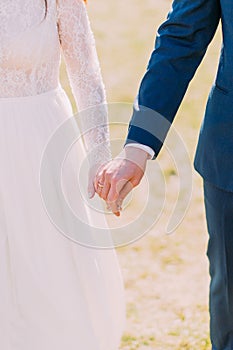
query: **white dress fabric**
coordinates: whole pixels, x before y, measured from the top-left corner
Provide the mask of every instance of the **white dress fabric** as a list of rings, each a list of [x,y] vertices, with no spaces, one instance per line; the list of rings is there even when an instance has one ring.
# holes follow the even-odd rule
[[[118,350],[125,323],[125,301],[123,281],[115,249],[96,249],[78,244],[61,233],[51,221],[44,207],[39,184],[40,162],[45,147],[50,137],[58,127],[73,115],[71,104],[59,81],[59,68],[63,53],[73,94],[79,110],[82,110],[105,103],[105,93],[95,48],[95,44],[86,11],[86,6],[82,0],[48,0],[48,10],[45,18],[45,0],[2,0],[0,4],[0,158],[1,162],[0,181],[0,350]],[[103,215],[92,216],[75,186],[76,165],[86,156],[86,150],[94,149],[89,158],[90,166],[110,158],[108,127],[101,125],[106,122],[107,113],[94,113],[92,108],[81,121],[83,130],[95,127],[85,137],[85,146],[80,142],[66,163],[63,179],[68,196],[77,211],[100,226],[106,223]]]

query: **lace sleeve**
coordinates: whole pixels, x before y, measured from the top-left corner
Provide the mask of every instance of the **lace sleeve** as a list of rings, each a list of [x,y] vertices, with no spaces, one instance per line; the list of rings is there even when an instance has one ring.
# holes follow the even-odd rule
[[[87,13],[86,6],[83,0],[57,0],[57,23],[60,42],[70,84],[79,113],[79,117],[81,130],[84,137],[84,143],[87,149],[90,166],[103,163],[111,159],[110,143],[108,121],[108,115],[104,85],[102,79],[94,38]]]

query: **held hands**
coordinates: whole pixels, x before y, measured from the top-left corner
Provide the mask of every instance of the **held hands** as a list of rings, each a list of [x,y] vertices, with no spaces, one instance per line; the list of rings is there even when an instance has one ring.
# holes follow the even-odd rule
[[[90,171],[89,180],[89,185],[88,189],[90,198],[92,198],[96,192],[102,199],[106,201],[108,209],[110,209],[116,216],[120,216],[121,206],[125,198],[130,191],[139,184],[145,172],[146,166],[146,162],[148,158],[148,153],[141,149],[129,146],[124,148],[122,152],[114,159],[98,167],[98,169],[94,169]]]

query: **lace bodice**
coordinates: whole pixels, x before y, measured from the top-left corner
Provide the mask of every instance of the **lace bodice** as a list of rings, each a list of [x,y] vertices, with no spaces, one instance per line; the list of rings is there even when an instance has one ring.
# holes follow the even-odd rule
[[[70,85],[79,111],[85,110],[86,112],[80,114],[82,132],[91,129],[83,138],[88,151],[92,150],[89,158],[92,165],[111,159],[109,143],[109,132],[107,124],[107,112],[105,91],[100,70],[93,34],[90,25],[84,0],[47,0],[48,10],[45,18],[45,0],[1,0],[0,5],[0,97],[14,97],[36,95],[48,91],[57,87],[59,83],[59,71],[62,54],[65,60]],[[99,146],[97,151],[96,146]]]

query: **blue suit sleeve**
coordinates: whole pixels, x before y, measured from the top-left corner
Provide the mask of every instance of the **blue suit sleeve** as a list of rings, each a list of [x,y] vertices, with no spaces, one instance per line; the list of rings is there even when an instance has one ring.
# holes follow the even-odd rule
[[[125,144],[132,142],[136,142],[144,144],[152,148],[155,153],[154,159],[156,158],[161,148],[167,133],[181,103],[189,84],[202,60],[211,41],[216,31],[221,15],[219,0],[174,0],[170,11],[165,22],[161,24],[157,32],[154,49],[151,55],[146,72],[141,82],[138,94],[133,107],[133,114],[129,124],[127,138]]]

